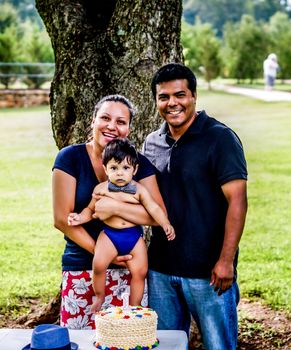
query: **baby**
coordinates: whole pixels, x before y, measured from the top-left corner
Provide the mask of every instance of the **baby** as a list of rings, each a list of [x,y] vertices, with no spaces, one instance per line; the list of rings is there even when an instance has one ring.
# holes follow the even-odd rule
[[[79,213],[70,213],[68,217],[68,224],[73,226],[83,224],[91,220],[92,215],[95,211],[95,204],[99,196],[107,196],[119,201],[138,204],[142,204],[155,221],[163,228],[168,240],[173,240],[175,237],[175,232],[167,217],[161,208],[153,199],[145,187],[133,180],[138,168],[138,155],[133,145],[126,139],[120,139],[118,138],[110,142],[106,147],[103,154],[103,166],[108,180],[97,185],[94,189],[92,199],[88,206]],[[143,296],[145,280],[148,266],[146,245],[142,237],[143,233],[142,227],[136,225],[117,216],[112,216],[104,221],[104,227],[97,240],[94,254],[92,283],[96,298],[91,308],[92,313],[100,310],[105,298],[105,293],[106,271],[109,265],[116,256],[130,254],[132,255],[132,259],[126,262],[128,268],[132,275],[129,301],[130,305],[140,305]]]

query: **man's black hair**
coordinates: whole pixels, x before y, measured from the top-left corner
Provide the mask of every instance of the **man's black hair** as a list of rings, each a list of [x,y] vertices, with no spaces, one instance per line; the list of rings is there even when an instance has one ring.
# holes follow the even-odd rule
[[[196,88],[197,84],[196,78],[194,74],[191,69],[184,65],[179,63],[171,63],[165,65],[158,69],[158,70],[154,75],[152,79],[151,85],[151,89],[153,94],[154,99],[156,99],[156,86],[161,83],[170,81],[175,80],[186,79],[188,83],[188,87],[193,96],[196,92]]]
[[[106,166],[108,162],[113,158],[116,162],[120,163],[125,159],[127,160],[129,164],[136,168],[137,165],[139,161],[138,160],[138,156],[137,152],[135,148],[128,139],[122,138],[124,139],[118,138],[109,142],[106,146],[103,152],[102,161],[103,161],[103,165]]]

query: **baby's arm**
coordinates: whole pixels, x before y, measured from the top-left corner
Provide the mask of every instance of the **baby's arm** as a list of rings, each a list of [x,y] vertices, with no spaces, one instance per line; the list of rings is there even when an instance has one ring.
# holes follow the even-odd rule
[[[173,240],[175,237],[175,232],[173,227],[170,223],[167,217],[161,207],[155,202],[150,194],[147,189],[140,184],[137,184],[137,193],[139,197],[141,203],[157,223],[162,227],[165,232],[168,239],[169,240]]]
[[[92,214],[95,212],[88,207],[87,207],[83,209],[81,213],[70,213],[68,216],[68,225],[71,226],[75,226],[83,224],[92,220]]]
[[[91,201],[90,202],[87,207],[82,210],[81,213],[70,213],[68,216],[68,225],[71,226],[75,226],[83,224],[92,220],[92,216],[95,210],[95,205],[97,201],[96,197],[93,194],[100,190],[97,188],[101,185],[97,185],[94,189]]]

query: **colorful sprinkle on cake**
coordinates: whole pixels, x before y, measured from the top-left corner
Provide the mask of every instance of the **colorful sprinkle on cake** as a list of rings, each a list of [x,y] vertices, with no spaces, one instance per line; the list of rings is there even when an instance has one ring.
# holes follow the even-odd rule
[[[155,311],[149,308],[144,308],[140,306],[133,307],[129,306],[128,308],[112,307],[98,312],[95,317],[96,331],[96,340],[95,345],[97,349],[104,350],[147,350],[156,348],[160,342],[157,339],[157,315]]]

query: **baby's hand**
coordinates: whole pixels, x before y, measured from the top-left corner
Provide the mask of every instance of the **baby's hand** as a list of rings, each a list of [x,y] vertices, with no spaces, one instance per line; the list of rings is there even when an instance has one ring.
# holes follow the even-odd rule
[[[173,240],[175,237],[175,231],[172,225],[168,224],[164,224],[166,225],[163,225],[163,229],[165,232],[168,240]]]
[[[68,224],[69,226],[73,226],[80,225],[80,223],[81,219],[80,214],[76,213],[70,213],[68,216]]]

